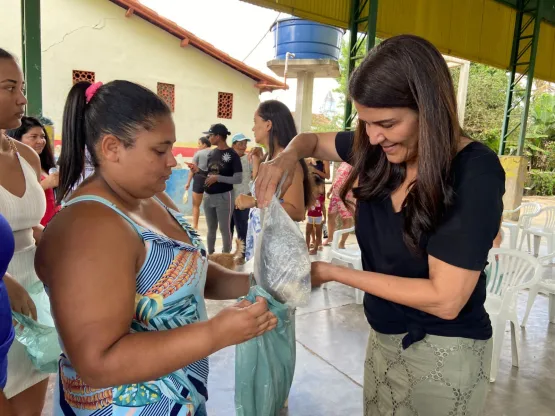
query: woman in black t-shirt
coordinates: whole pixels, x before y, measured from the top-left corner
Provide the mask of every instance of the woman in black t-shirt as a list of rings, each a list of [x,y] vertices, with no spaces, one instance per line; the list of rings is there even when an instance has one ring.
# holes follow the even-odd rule
[[[308,157],[336,161],[344,160],[354,166],[342,192],[343,199],[356,180],[356,234],[360,246],[364,271],[357,271],[322,262],[313,262],[313,285],[335,281],[366,291],[363,309],[372,328],[365,363],[365,415],[417,414],[431,416],[441,416],[463,412],[470,416],[481,414],[488,389],[492,346],[492,327],[484,306],[486,289],[484,269],[489,251],[498,231],[502,213],[505,175],[496,154],[482,144],[472,141],[463,135],[457,115],[455,92],[448,68],[440,52],[428,41],[414,36],[405,35],[387,39],[372,50],[350,79],[349,92],[359,115],[356,133],[301,134],[275,159],[261,166],[256,186],[260,206],[264,208],[284,174],[291,172],[297,160]]]

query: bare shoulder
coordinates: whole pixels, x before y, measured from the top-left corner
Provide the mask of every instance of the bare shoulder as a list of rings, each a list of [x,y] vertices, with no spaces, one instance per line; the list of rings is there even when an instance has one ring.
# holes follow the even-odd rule
[[[40,178],[41,171],[41,167],[39,155],[30,147],[19,141],[13,139],[9,139],[15,144],[19,154],[34,168]]]
[[[124,262],[135,265],[144,253],[144,247],[142,241],[133,227],[123,218],[110,208],[97,202],[81,202],[74,205],[66,207],[55,216],[45,230],[35,256],[35,268],[42,281],[48,285],[51,276],[57,276],[68,275],[59,268],[66,270],[82,270],[83,264],[92,264],[88,260],[95,259],[93,264],[111,264]],[[59,261],[60,254],[64,256],[64,262]]]

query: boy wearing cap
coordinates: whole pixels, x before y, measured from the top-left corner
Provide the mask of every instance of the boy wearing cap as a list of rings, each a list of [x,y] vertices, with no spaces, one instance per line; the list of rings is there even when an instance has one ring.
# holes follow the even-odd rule
[[[251,191],[252,175],[252,166],[246,153],[247,145],[251,140],[241,133],[237,133],[232,138],[232,147],[240,158],[242,166],[243,175],[241,183],[234,185],[234,192],[235,198],[241,194],[245,194],[249,195]],[[231,227],[232,236],[236,227],[238,236],[245,244],[247,234],[249,213],[249,209],[242,210],[235,207],[232,218]],[[243,261],[244,263],[245,253],[243,253]]]
[[[212,146],[217,146],[210,153],[208,157],[208,175],[205,182],[205,195],[203,205],[208,230],[207,237],[208,254],[213,254],[215,250],[216,233],[219,227],[223,242],[223,253],[230,253],[232,248],[231,220],[234,209],[234,195],[233,186],[242,182],[242,168],[241,159],[234,150],[229,147],[226,141],[230,133],[224,124],[213,124],[206,133]]]

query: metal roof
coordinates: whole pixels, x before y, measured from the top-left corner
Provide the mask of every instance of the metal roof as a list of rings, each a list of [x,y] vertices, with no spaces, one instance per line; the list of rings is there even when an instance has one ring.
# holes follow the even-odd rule
[[[516,4],[516,0],[379,0],[377,26],[377,37],[384,38],[407,33],[424,37],[433,43],[444,54],[505,69],[509,68],[513,39],[516,10],[511,6]],[[240,0],[245,2],[279,11],[314,21],[345,28],[349,26],[350,8],[351,0]],[[540,36],[535,67],[535,77],[555,83],[555,0],[544,0],[542,5],[544,20],[541,24]]]

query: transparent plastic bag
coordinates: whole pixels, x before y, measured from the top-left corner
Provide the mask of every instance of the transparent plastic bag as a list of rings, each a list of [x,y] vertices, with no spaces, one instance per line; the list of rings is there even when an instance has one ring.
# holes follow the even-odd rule
[[[16,332],[15,339],[25,346],[28,355],[36,369],[44,373],[57,373],[58,361],[61,351],[58,340],[58,335],[55,327],[46,325],[39,323],[31,318],[12,311],[12,318],[16,321],[15,332]]]
[[[266,298],[268,302],[268,309],[278,318],[278,324],[275,330],[236,346],[235,383],[235,403],[237,416],[276,416],[284,406],[289,394],[294,375],[296,354],[294,318],[294,310],[277,301],[263,289],[259,286],[252,286],[246,299],[255,303],[257,295]]]
[[[280,203],[278,199],[274,196],[268,207],[261,210],[261,230],[255,242],[253,273],[257,284],[267,291],[276,300],[293,308],[307,305],[311,290],[311,281],[310,277],[311,263],[307,248],[305,239],[299,227],[289,216]]]
[[[58,334],[51,315],[49,298],[44,288],[43,282],[38,281],[28,288],[28,292],[35,305],[37,312],[37,321],[27,316],[12,312],[12,318],[16,322],[15,331],[15,340],[25,346],[28,355],[36,369],[44,373],[57,373],[58,359],[61,353],[61,348],[59,343]]]

